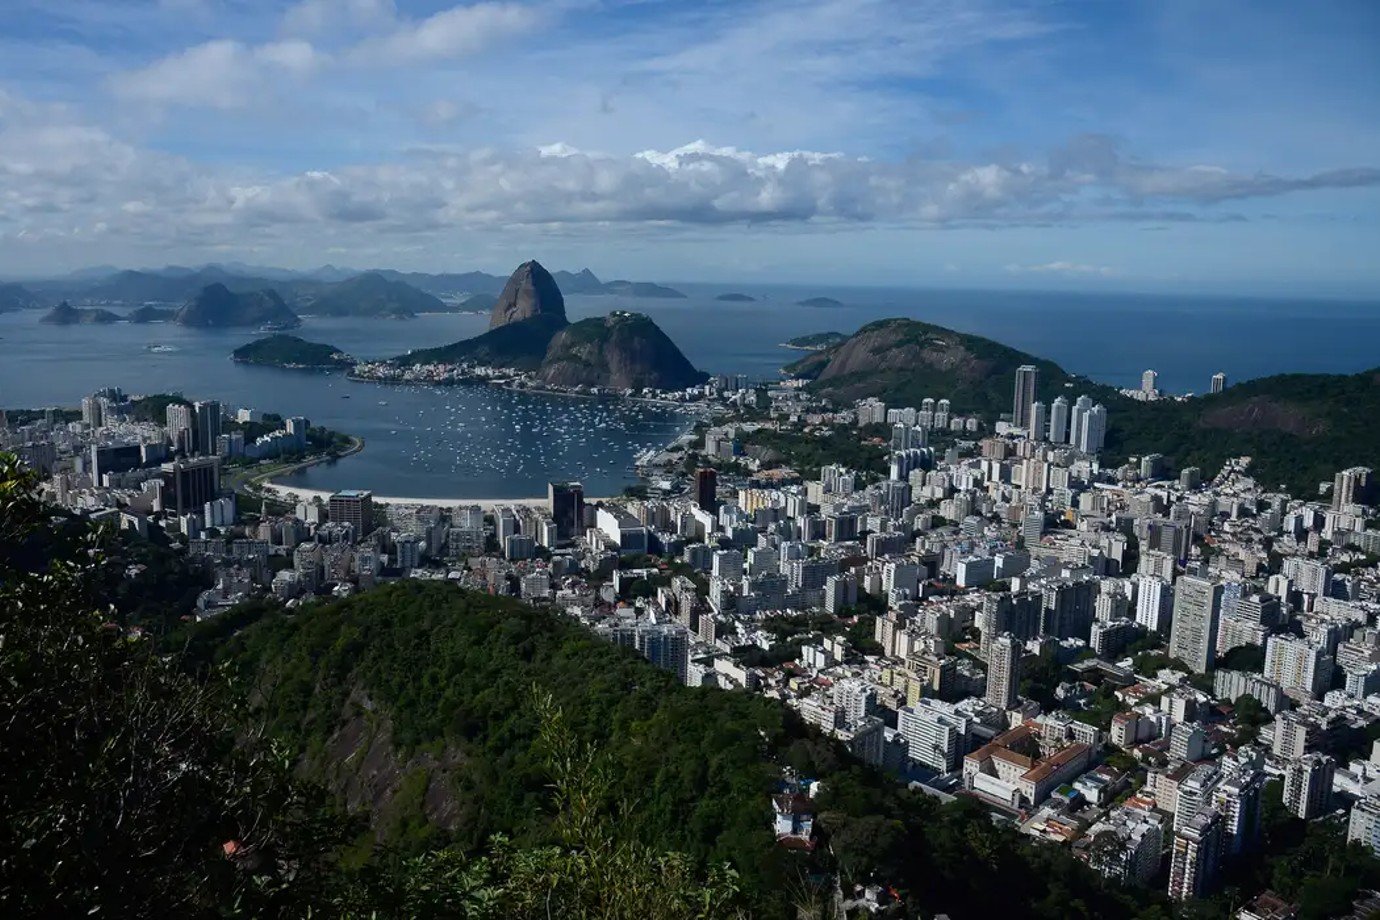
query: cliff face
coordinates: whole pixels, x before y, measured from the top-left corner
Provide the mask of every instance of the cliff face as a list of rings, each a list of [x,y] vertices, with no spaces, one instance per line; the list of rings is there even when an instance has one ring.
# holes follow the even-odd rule
[[[203,327],[244,326],[270,324],[286,327],[300,325],[300,319],[274,290],[234,293],[222,284],[216,283],[206,287],[177,311],[173,321],[181,325]]]
[[[551,342],[538,374],[544,383],[562,386],[599,386],[621,389],[640,388],[677,389],[701,383],[707,376],[694,368],[677,347],[653,321],[644,315],[619,311],[602,318],[586,319],[564,328]]]
[[[558,318],[563,323],[566,318],[564,299],[557,282],[545,268],[534,260],[521,264],[509,278],[493,309],[489,326],[491,330],[513,323],[529,320],[537,317]]]

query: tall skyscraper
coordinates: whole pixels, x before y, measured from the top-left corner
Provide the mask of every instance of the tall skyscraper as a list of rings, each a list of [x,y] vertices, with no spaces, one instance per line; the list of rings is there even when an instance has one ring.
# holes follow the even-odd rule
[[[1105,439],[1107,419],[1106,409],[1099,403],[1083,414],[1077,441],[1075,445],[1080,452],[1091,454],[1097,453],[1102,449]]]
[[[193,448],[196,453],[203,455],[216,454],[217,442],[222,430],[222,415],[221,404],[217,401],[211,400],[194,403],[195,432]]]
[[[1169,634],[1172,617],[1174,591],[1173,585],[1158,576],[1147,574],[1138,574],[1135,578],[1137,601],[1135,621],[1141,626],[1162,636]]]
[[[1033,365],[1022,365],[1016,370],[1013,404],[1013,425],[1019,428],[1030,429],[1032,408],[1035,402],[1038,385],[1039,369]]]
[[[173,450],[179,450],[188,455],[194,454],[195,444],[195,413],[192,406],[184,404],[169,404],[166,411],[166,427]]]
[[[1221,856],[1222,842],[1222,818],[1215,809],[1200,810],[1182,829],[1175,832],[1171,848],[1170,877],[1168,892],[1170,899],[1181,900],[1203,897],[1209,890],[1216,875]]]
[[[1224,372],[1218,372],[1212,376],[1210,386],[1210,392],[1213,394],[1221,393],[1225,390],[1227,383],[1227,378]]]
[[[1216,644],[1223,593],[1223,585],[1198,577],[1184,576],[1176,583],[1169,649],[1170,656],[1181,660],[1197,673],[1206,673],[1212,669],[1215,660]]]
[[[549,510],[556,525],[558,540],[568,540],[580,536],[584,531],[584,514],[583,485],[578,482],[548,483]]]
[[[328,504],[329,519],[333,522],[345,523],[353,526],[356,541],[373,531],[372,491],[364,490],[342,490],[331,495]]]
[[[1330,801],[1336,762],[1328,755],[1315,752],[1289,762],[1285,770],[1283,790],[1283,803],[1291,812],[1306,821],[1325,813]]]
[[[180,515],[193,512],[200,513],[207,502],[213,501],[219,494],[219,458],[209,457],[195,459],[181,460],[163,464],[161,469],[163,504],[165,509]]]
[[[1141,380],[1141,392],[1147,396],[1151,396],[1157,394],[1157,372],[1152,369],[1148,369],[1143,372]]]
[[[1352,504],[1366,504],[1369,497],[1372,470],[1365,467],[1353,467],[1335,473],[1331,504],[1332,510],[1341,510]]]
[[[696,502],[702,510],[713,512],[718,509],[717,495],[717,472],[712,468],[700,468],[695,471],[695,492]]]
[[[1020,669],[1022,646],[1010,633],[1005,633],[992,640],[988,657],[988,674],[985,698],[994,705],[1003,710],[1008,710],[1014,705],[1017,698],[1020,679]]]
[[[1042,440],[1046,437],[1047,427],[1047,407],[1043,402],[1035,401],[1031,409],[1031,419],[1028,429],[1029,437],[1034,440]]]
[[[1094,405],[1090,397],[1081,394],[1073,404],[1070,414],[1070,426],[1068,443],[1076,448],[1080,445],[1082,438],[1082,431],[1086,421],[1086,416],[1092,409]]]
[[[1068,442],[1068,430],[1070,415],[1070,409],[1067,399],[1060,395],[1053,402],[1050,409],[1049,430],[1049,441],[1055,444],[1063,444]]]

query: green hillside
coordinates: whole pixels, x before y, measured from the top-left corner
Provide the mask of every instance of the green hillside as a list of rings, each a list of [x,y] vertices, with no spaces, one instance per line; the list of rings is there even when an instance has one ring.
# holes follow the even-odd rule
[[[314,773],[357,805],[372,808],[379,837],[412,852],[447,841],[475,848],[497,831],[525,840],[543,840],[548,830],[547,790],[531,705],[533,687],[549,690],[566,706],[567,718],[583,740],[605,745],[612,759],[616,795],[638,803],[628,830],[699,858],[731,861],[754,876],[766,871],[772,852],[769,828],[771,773],[761,748],[781,742],[782,712],[761,698],[680,688],[671,675],[651,669],[633,654],[601,641],[577,625],[517,602],[457,590],[448,584],[405,582],[339,603],[321,604],[293,617],[273,616],[236,638],[222,653],[256,689],[268,727],[307,755]]]
[[[232,352],[232,359],[238,363],[289,368],[344,368],[353,366],[354,360],[333,345],[311,342],[290,334],[273,334],[243,345]]]
[[[1247,381],[1227,388],[1223,393],[1182,400],[1161,400],[1145,404],[1124,398],[1109,407],[1108,450],[1112,459],[1154,452],[1163,453],[1177,469],[1196,465],[1211,477],[1228,458],[1246,455],[1253,457],[1252,475],[1266,487],[1283,486],[1298,498],[1316,496],[1318,483],[1331,480],[1338,470],[1353,466],[1380,467],[1380,372],[1379,368],[1354,375],[1284,374]]]
[[[535,370],[541,363],[554,336],[568,324],[563,316],[541,315],[500,326],[472,338],[433,348],[416,350],[392,360],[403,365],[439,363],[451,364],[468,362],[500,367],[511,367],[526,370]]]
[[[1055,363],[1019,351],[992,340],[909,319],[896,318],[869,323],[841,342],[809,355],[785,367],[786,372],[812,379],[811,390],[842,403],[875,396],[893,405],[919,405],[924,398],[949,399],[954,414],[977,413],[993,417],[1011,411],[1013,381],[1017,366],[1033,364],[1040,368],[1040,397],[1048,402],[1067,389],[1062,385],[1074,379]]]

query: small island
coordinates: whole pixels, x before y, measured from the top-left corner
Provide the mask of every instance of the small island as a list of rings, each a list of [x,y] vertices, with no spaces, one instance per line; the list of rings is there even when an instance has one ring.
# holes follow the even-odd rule
[[[75,308],[64,300],[41,318],[39,322],[54,325],[69,325],[108,324],[117,322],[122,318],[108,310],[96,308]]]
[[[782,344],[782,347],[799,350],[816,351],[825,350],[846,340],[848,336],[842,333],[834,331],[830,331],[795,337]]]
[[[646,298],[683,299],[687,296],[676,289],[648,282],[635,282],[624,280],[613,280],[604,284],[604,291],[609,294]]]
[[[809,307],[824,308],[832,308],[845,306],[842,302],[829,297],[813,297],[798,301],[797,305]]]
[[[714,300],[725,302],[755,302],[756,298],[746,294],[737,292],[727,292],[716,296]]]
[[[232,359],[237,363],[292,369],[347,369],[355,366],[355,359],[331,345],[311,342],[288,334],[275,334],[251,342],[236,349],[232,354]]]

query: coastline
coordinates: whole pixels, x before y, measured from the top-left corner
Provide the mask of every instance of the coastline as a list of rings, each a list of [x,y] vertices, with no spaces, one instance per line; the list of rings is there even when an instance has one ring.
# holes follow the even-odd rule
[[[546,506],[548,499],[543,497],[499,498],[479,498],[445,497],[427,498],[375,495],[372,500],[377,504],[412,506],[431,506],[447,508],[467,507],[477,505],[487,511],[507,506],[514,506],[536,508]],[[333,494],[333,490],[327,490],[288,486],[268,480],[260,485],[262,489],[281,499],[286,499],[288,495],[295,495],[300,500],[309,501],[318,498],[325,502]],[[588,496],[585,501],[591,503],[611,500],[609,498]]]

